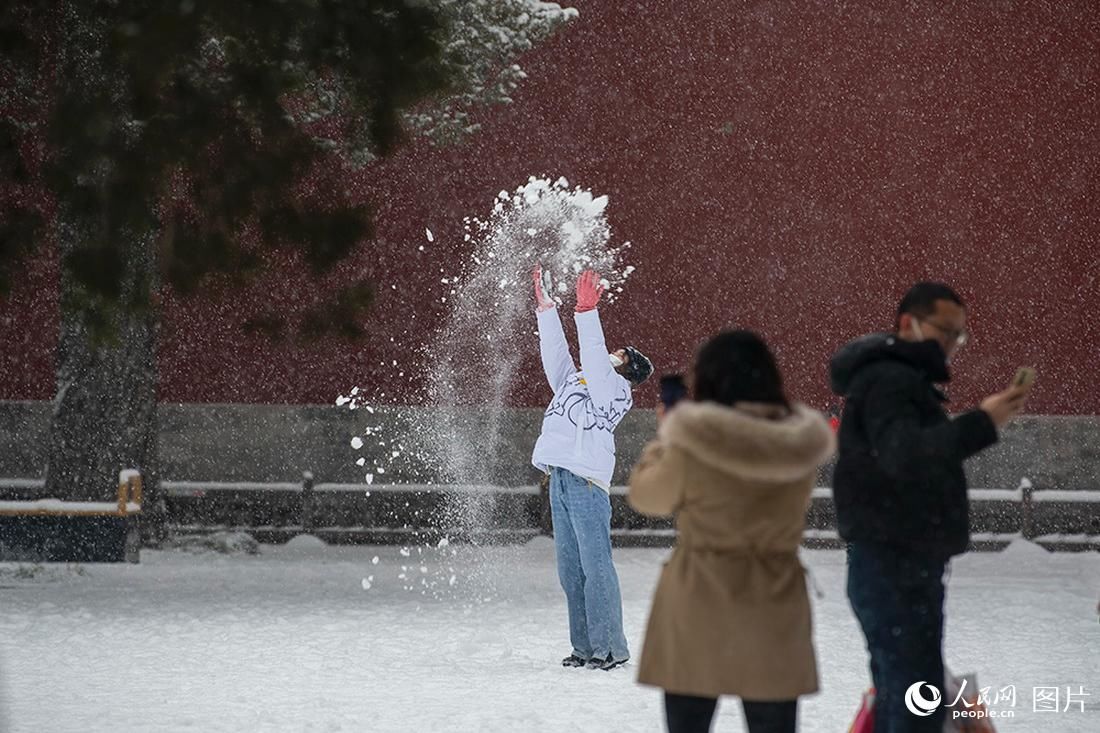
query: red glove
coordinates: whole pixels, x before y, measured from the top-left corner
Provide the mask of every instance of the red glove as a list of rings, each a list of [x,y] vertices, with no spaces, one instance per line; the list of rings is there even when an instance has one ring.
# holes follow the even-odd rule
[[[580,313],[595,309],[604,290],[603,286],[599,284],[599,275],[591,270],[584,270],[576,282],[576,301],[575,312]]]
[[[537,312],[542,312],[550,309],[556,306],[555,302],[543,292],[542,283],[542,274],[541,265],[537,264],[533,271],[532,276],[534,283],[535,294],[537,305]]]

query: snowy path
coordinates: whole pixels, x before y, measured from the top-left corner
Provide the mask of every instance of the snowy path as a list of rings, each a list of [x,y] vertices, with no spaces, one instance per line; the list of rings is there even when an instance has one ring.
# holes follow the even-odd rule
[[[633,666],[610,673],[559,668],[556,663],[567,651],[563,600],[557,587],[551,541],[541,538],[523,547],[415,549],[405,558],[398,547],[325,548],[303,538],[287,547],[264,547],[260,557],[146,551],[138,566],[43,567],[35,578],[20,577],[14,564],[0,566],[0,730],[22,732],[169,731],[661,731],[659,692],[635,685]],[[1049,554],[1022,542],[999,554],[971,555],[955,563],[949,588],[948,661],[959,670],[978,670],[982,684],[1017,687],[1016,719],[998,721],[998,731],[1080,733],[1100,731],[1100,630],[1096,609],[1100,570],[1100,555]],[[863,644],[843,594],[844,558],[841,552],[816,551],[804,555],[826,597],[815,600],[816,638],[823,691],[801,705],[802,732],[844,733],[867,680]],[[628,638],[639,654],[650,596],[665,550],[616,550],[623,588]],[[1090,694],[1085,712],[1033,713],[1032,687],[1084,687]],[[739,706],[727,700],[720,709],[715,731],[742,731]]]

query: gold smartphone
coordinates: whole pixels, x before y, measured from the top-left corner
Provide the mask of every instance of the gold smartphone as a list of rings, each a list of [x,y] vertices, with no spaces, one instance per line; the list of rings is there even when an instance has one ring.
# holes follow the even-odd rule
[[[1032,367],[1019,367],[1012,381],[1012,387],[1023,387],[1030,386],[1035,380],[1037,375],[1036,370]]]

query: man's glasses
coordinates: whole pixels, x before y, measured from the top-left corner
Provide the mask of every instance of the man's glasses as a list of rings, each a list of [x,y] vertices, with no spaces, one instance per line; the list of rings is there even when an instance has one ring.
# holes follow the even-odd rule
[[[954,343],[960,347],[965,345],[968,341],[968,333],[964,330],[949,329],[933,321],[922,318],[917,318],[918,321],[931,325],[942,333],[949,341]]]

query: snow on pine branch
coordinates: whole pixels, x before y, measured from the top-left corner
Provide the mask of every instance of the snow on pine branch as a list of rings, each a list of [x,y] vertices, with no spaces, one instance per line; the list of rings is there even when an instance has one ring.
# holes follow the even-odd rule
[[[444,73],[455,82],[447,94],[434,98],[402,114],[404,125],[415,135],[427,137],[436,144],[455,142],[475,132],[479,127],[469,116],[475,107],[511,103],[512,94],[526,76],[517,59],[579,14],[576,10],[540,0],[424,0],[438,12],[441,23],[439,35]],[[338,114],[347,107],[348,82],[338,76],[306,71],[305,98],[293,113],[299,123],[314,124]],[[324,148],[343,150],[353,165],[362,166],[374,160],[376,156],[365,130],[357,139],[339,141],[322,135],[316,139]]]
[[[443,47],[445,63],[461,83],[451,94],[405,116],[406,124],[418,134],[425,135],[438,144],[452,142],[476,131],[479,126],[470,119],[470,110],[477,106],[510,103],[512,94],[526,75],[516,59],[550,36],[566,22],[579,16],[577,10],[541,0],[431,0],[431,4],[440,12],[444,23]]]

